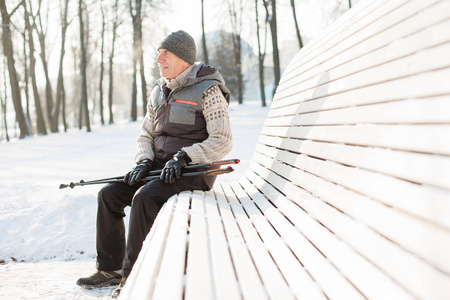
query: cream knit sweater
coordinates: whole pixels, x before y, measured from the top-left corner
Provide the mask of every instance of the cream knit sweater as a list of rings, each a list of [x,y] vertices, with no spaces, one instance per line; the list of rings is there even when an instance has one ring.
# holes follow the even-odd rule
[[[191,164],[204,163],[223,159],[232,149],[232,135],[228,111],[228,104],[219,87],[216,85],[211,87],[202,94],[202,104],[203,114],[206,121],[207,130],[209,137],[201,143],[196,143],[191,146],[182,148],[192,160]],[[137,140],[137,152],[134,160],[138,162],[145,158],[154,159],[153,142],[154,129],[153,118],[153,110],[149,103],[147,113],[143,121],[140,135]],[[174,79],[165,79],[168,88],[172,90],[184,84],[193,68],[192,66],[186,70]]]

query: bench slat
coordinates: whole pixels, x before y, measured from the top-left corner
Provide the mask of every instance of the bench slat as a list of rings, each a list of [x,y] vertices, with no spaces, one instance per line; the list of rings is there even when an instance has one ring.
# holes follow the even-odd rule
[[[365,28],[369,24],[373,23],[375,19],[379,19],[380,14],[378,12],[376,18],[372,17],[373,14],[378,11],[379,12],[380,8],[386,7],[386,0],[381,0],[377,1],[372,1],[364,6],[355,7],[337,20],[328,30],[321,33],[314,39],[308,43],[308,47],[304,47],[301,52],[300,50],[296,55],[283,74],[279,87],[283,88],[292,77],[296,75],[301,75],[314,69],[318,64],[314,65],[308,69],[299,69],[307,63],[317,59],[318,54],[320,54],[333,48],[348,37],[353,35],[360,30],[359,26],[362,22],[365,24],[360,27]],[[393,9],[401,4],[396,2]],[[345,34],[350,29],[350,35]],[[340,41],[336,41],[337,37]],[[385,14],[386,12],[381,13]]]
[[[257,233],[241,204],[241,202],[250,201],[242,186],[236,182],[231,182],[230,186],[226,184],[222,183],[225,192],[229,200],[237,221],[244,237],[248,248],[257,267],[260,276],[264,284],[271,299],[275,299],[279,297],[281,299],[294,299],[294,298],[285,280],[279,272],[277,266],[273,260],[263,242]]]
[[[336,69],[338,76],[342,77],[357,71],[345,71],[349,66],[345,62],[350,62],[355,65],[358,70],[367,70],[367,64],[375,66],[380,64],[379,60],[388,62],[394,57],[401,57],[413,53],[419,49],[428,49],[427,43],[435,44],[429,34],[420,38],[421,30],[430,27],[437,26],[431,32],[432,36],[448,41],[448,36],[445,32],[446,26],[442,24],[447,18],[446,12],[449,8],[448,1],[435,0],[424,3],[411,1],[401,6],[399,12],[395,12],[395,8],[386,6],[380,10],[390,9],[389,17],[384,16],[382,23],[378,22],[363,28],[349,38],[335,37],[341,40],[336,41],[333,48],[317,50],[315,59],[308,62],[296,57],[292,64],[293,68],[297,67],[290,77],[286,71],[286,78],[283,84],[277,92],[277,99],[281,99],[290,94],[287,90],[301,91],[307,75],[310,79],[322,73]],[[370,57],[372,52],[381,52],[379,57]],[[402,43],[412,42],[414,45],[407,48]],[[383,48],[390,43],[394,50]],[[443,37],[438,37],[441,30]],[[405,15],[399,18],[399,13]],[[385,74],[388,78],[391,74]],[[283,104],[277,102],[277,106]],[[332,80],[336,79],[331,75]],[[298,61],[298,66],[294,61]]]
[[[289,81],[297,75],[312,72],[310,71],[330,57],[323,58],[322,56],[329,52],[334,53],[331,57],[339,53],[343,52],[342,47],[338,48],[341,45],[347,45],[344,49],[349,48],[353,45],[365,40],[364,35],[365,29],[370,29],[382,19],[391,12],[395,12],[398,8],[403,6],[409,0],[402,0],[386,6],[386,1],[375,1],[366,7],[365,12],[350,11],[346,16],[351,16],[353,20],[344,23],[342,27],[331,28],[322,36],[314,40],[312,45],[301,51],[293,59],[287,68],[280,81],[281,88],[290,86]],[[385,27],[372,29],[367,35],[370,36],[380,33]],[[357,36],[361,39],[351,43],[353,36]]]
[[[351,146],[352,145],[333,144],[318,142],[276,138],[272,137],[260,136],[260,142],[270,146],[296,152],[300,154],[305,154],[327,160],[329,160],[356,167],[362,168],[419,183],[446,189],[450,189],[450,157],[408,152],[396,151],[388,149]]]
[[[301,264],[271,225],[260,211],[257,205],[259,201],[264,201],[264,196],[257,191],[247,180],[239,181],[250,198],[245,198],[241,199],[242,204],[258,233],[261,237],[274,260],[297,298],[316,299],[326,299],[317,285],[306,271]]]
[[[259,153],[274,157],[283,162],[294,166],[300,169],[311,173],[343,186],[346,188],[367,196],[386,205],[425,220],[431,224],[440,227],[444,227],[448,232],[450,229],[450,203],[448,200],[448,194],[439,189],[429,188],[386,175],[369,171],[363,169],[350,167],[329,161],[325,162],[303,155],[298,155],[262,145],[260,145],[255,149]]]
[[[265,135],[283,138],[306,139],[320,142],[339,143],[361,146],[377,147],[388,148],[398,150],[421,152],[437,154],[450,155],[450,125],[446,124],[438,125],[397,125],[359,124],[355,126],[346,126],[342,125],[332,126],[311,126],[289,127],[264,127],[261,133]]]
[[[312,112],[274,118],[266,119],[265,126],[289,126],[332,125],[374,124],[431,124],[450,123],[450,115],[447,113],[450,109],[450,104],[447,97],[434,97],[432,98],[407,100],[368,105],[352,107],[323,111]]]
[[[166,246],[161,262],[161,264],[154,288],[153,299],[182,299],[184,292],[184,286],[185,254],[187,249],[188,219],[189,215],[190,197],[189,193],[181,193],[178,197],[175,210],[173,215],[173,219],[170,231],[167,237]]]
[[[430,263],[434,265],[434,267],[450,274],[450,262],[445,258],[445,254],[450,252],[450,231],[446,231],[431,225],[427,222],[415,218],[380,204],[364,196],[321,180],[317,177],[309,176],[309,174],[301,170],[291,168],[276,161],[266,158],[261,155],[260,158],[261,163],[271,166],[272,169],[282,176],[288,175],[292,176],[294,183],[312,192],[318,193],[322,191],[316,191],[318,183],[329,188],[336,187],[335,198],[338,199],[338,195],[343,198],[337,207],[375,229],[383,235],[394,241],[410,251],[425,259]],[[254,167],[260,170],[262,169],[256,165]],[[418,242],[419,239],[424,242]]]
[[[274,228],[276,228],[278,232],[308,272],[324,291],[329,298],[342,297],[345,299],[362,299],[364,298],[357,289],[356,290],[347,279],[322,255],[308,239],[299,232],[267,199],[261,195],[258,199],[254,199],[260,209]],[[279,198],[284,198],[284,196],[274,190],[265,189],[265,184],[260,181],[256,187],[262,190],[266,196],[270,195],[269,199],[273,202],[279,201]]]
[[[446,83],[450,75],[450,69],[444,69],[431,72],[427,72],[407,77],[399,78],[393,81],[382,82],[372,85],[364,86],[351,90],[342,90],[338,93],[329,95],[328,85],[321,85],[324,81],[328,81],[328,75],[324,73],[317,77],[315,85],[305,91],[297,93],[283,99],[289,105],[294,105],[287,111],[292,112],[297,110],[301,112],[315,112],[321,110],[327,110],[378,103],[409,99],[416,99],[428,97],[434,97],[450,93],[450,87]]]
[[[215,187],[214,192],[222,219],[233,262],[234,267],[244,299],[250,299],[254,298],[259,299],[267,299],[267,294],[261,282],[257,280],[259,276],[248,250],[246,246],[246,242],[242,236],[235,216],[239,212],[232,211],[230,206],[220,185]],[[224,182],[223,185],[227,185]]]
[[[447,36],[446,44],[439,44],[435,47],[422,49],[407,56],[403,56],[395,60],[391,60],[381,64],[376,64],[372,67],[362,65],[362,63],[357,60],[337,68],[324,70],[319,81],[314,77],[304,82],[285,91],[284,96],[282,92],[278,97],[285,97],[298,94],[303,90],[314,88],[319,84],[325,84],[322,88],[321,92],[331,95],[368,86],[376,85],[380,83],[392,81],[406,77],[414,76],[418,74],[443,68],[448,68],[450,64],[449,59],[445,54],[449,52],[450,44]],[[312,94],[312,98],[322,96],[316,91]],[[384,53],[376,53],[372,56],[384,56]],[[441,27],[443,36],[445,36],[444,27]],[[447,22],[443,25],[448,26],[449,22]]]
[[[333,228],[328,228],[318,221],[315,217],[296,205],[285,197],[278,196],[273,201],[278,208],[314,246],[343,274],[340,276],[346,276],[353,285],[362,292],[364,296],[370,299],[385,299],[389,298],[398,299],[411,299],[412,297],[393,280],[384,274],[376,267],[355,251],[337,236],[332,232]],[[272,194],[279,194],[274,187],[262,180],[263,179],[251,171],[248,177],[262,190]],[[311,198],[311,196],[303,192],[299,194],[296,190],[297,197],[302,197]],[[322,275],[318,272],[318,276]]]
[[[155,221],[149,234],[143,244],[142,249],[124,288],[120,295],[121,299],[138,299],[143,295],[152,295],[154,286],[165,246],[165,241],[171,226],[171,221],[173,217],[173,211],[178,197],[171,197],[164,205],[161,209]]]
[[[213,286],[212,270],[210,258],[208,236],[206,229],[205,213],[204,210],[203,199],[205,196],[203,192],[194,192],[193,196],[196,200],[191,202],[190,218],[189,241],[187,257],[186,278],[185,299],[189,300],[206,299],[213,299],[215,292]]]
[[[215,198],[211,191],[206,192],[205,202],[206,222],[208,230],[210,253],[212,264],[211,264],[215,289],[215,299],[221,299],[225,300],[232,299],[241,299],[241,295],[232,261],[227,239],[225,235],[224,229]]]
[[[413,222],[409,222],[410,227],[403,228],[401,222],[406,219],[400,214],[393,216],[396,212],[392,212],[388,209],[381,210],[382,208],[360,196],[331,183],[321,180],[316,177],[310,176],[306,173],[301,176],[293,172],[292,176],[301,179],[301,187],[322,198],[330,204],[349,216],[379,232],[380,236],[386,237],[397,245],[402,244],[410,249],[397,251],[398,252],[404,252],[395,259],[400,262],[407,257],[406,253],[415,253],[420,259],[414,258],[401,268],[397,265],[398,268],[403,270],[403,281],[408,284],[422,280],[425,278],[431,278],[443,286],[449,286],[450,278],[449,274],[438,270],[444,268],[449,263],[446,259],[446,253],[448,253],[448,235],[441,236],[444,240],[435,237],[440,232],[432,231],[424,232],[423,228],[417,228]],[[256,168],[260,175],[262,174],[272,182],[276,183],[277,175],[253,163],[251,168]],[[301,189],[296,189],[290,192],[291,199],[298,199],[297,195]],[[424,278],[407,278],[411,274],[421,274]],[[286,183],[283,187],[286,193],[289,191],[290,183]],[[319,183],[312,180],[320,181],[320,188],[315,184]],[[426,257],[427,263],[422,259]],[[427,236],[428,232],[433,236]],[[423,253],[417,255],[418,251]],[[283,176],[287,174],[281,172]],[[433,261],[436,265],[431,265]]]

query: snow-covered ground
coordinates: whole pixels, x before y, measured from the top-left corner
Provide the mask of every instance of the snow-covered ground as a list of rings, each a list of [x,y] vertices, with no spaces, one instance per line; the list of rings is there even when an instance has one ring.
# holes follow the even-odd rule
[[[87,180],[123,175],[132,167],[136,138],[140,130],[140,121],[93,128],[93,132],[74,130],[68,133],[63,133],[0,144],[0,259],[5,261],[0,267],[0,299],[109,299],[112,288],[85,290],[78,287],[75,283],[79,277],[89,275],[95,271],[95,243],[96,195],[99,189],[98,185],[79,187],[72,189],[59,189],[60,183],[68,183],[82,179]],[[229,109],[233,130],[234,149],[226,158],[241,158],[241,163],[235,166],[235,173],[221,176],[220,180],[234,180],[245,173],[269,108],[262,108],[259,102],[251,101],[242,105],[232,104]]]

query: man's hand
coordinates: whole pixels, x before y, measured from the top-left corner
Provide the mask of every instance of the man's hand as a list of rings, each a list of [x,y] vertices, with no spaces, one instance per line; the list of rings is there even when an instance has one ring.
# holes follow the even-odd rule
[[[172,159],[168,161],[162,171],[160,176],[160,180],[166,183],[172,183],[174,182],[181,177],[181,169],[187,165],[191,160],[187,154],[187,153],[183,151],[179,151],[174,155]]]
[[[148,159],[143,159],[145,160],[140,161],[131,171],[126,174],[124,178],[124,182],[130,184],[128,185],[133,185],[137,182],[139,181],[147,175],[151,169],[152,165],[152,160]]]

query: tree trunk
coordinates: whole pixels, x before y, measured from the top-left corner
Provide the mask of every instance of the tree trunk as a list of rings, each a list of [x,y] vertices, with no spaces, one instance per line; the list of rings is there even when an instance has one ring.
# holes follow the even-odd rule
[[[257,29],[256,30],[258,46],[258,51],[259,73],[259,85],[261,97],[261,101],[262,107],[266,106],[265,90],[264,77],[264,67],[265,49],[263,54],[261,51],[261,43],[260,34],[259,21],[258,4],[258,0],[255,0],[256,25]],[[267,28],[266,25],[265,28]]]
[[[143,116],[145,116],[147,111],[147,87],[145,75],[144,60],[142,48],[142,44],[141,42],[140,60],[140,66],[141,86],[142,95],[143,111]],[[142,31],[141,33],[141,40],[142,42]]]
[[[21,101],[21,94],[15,66],[13,45],[12,42],[10,27],[10,16],[7,11],[5,0],[0,0],[0,7],[2,18],[2,35],[3,51],[5,56],[6,56],[10,81],[11,90],[16,117],[16,121],[18,122],[20,131],[20,138],[23,138],[27,136],[31,135],[31,132],[28,120],[25,115],[23,109]]]
[[[101,10],[102,18],[102,23],[101,44],[101,55],[100,68],[100,72],[99,77],[100,75],[99,90],[99,109],[101,121],[102,126],[103,125],[105,124],[103,110],[104,106],[103,105],[103,88],[104,66],[104,48],[105,30],[105,26],[106,26],[104,9],[103,5],[103,1],[100,1]]]
[[[142,0],[135,0],[134,10],[133,7],[133,0],[129,0],[129,6],[130,14],[132,18],[133,30],[133,50],[132,67],[133,71],[132,80],[132,84],[131,107],[131,120],[136,122],[137,118],[137,64],[139,55],[138,52],[139,47],[138,42],[139,44],[139,38],[138,29],[140,21],[141,3]]]
[[[280,80],[281,75],[280,68],[279,51],[278,47],[277,34],[276,8],[276,0],[269,0],[264,0],[264,4],[270,27],[272,40],[273,55],[274,71],[274,76],[275,80],[274,85],[273,95],[275,95],[275,92]],[[270,1],[271,5],[271,15],[268,8],[269,2]]]
[[[27,37],[26,39],[27,34],[27,30],[25,29],[23,33],[23,52],[24,58],[23,56],[24,66],[24,80],[25,86],[24,84],[24,89],[26,104],[26,115],[28,120],[31,120],[30,107],[29,86],[29,80],[28,63],[27,42]],[[26,17],[25,13],[24,15],[24,19]]]
[[[353,8],[352,7],[352,5],[351,0],[349,0],[349,9]]]
[[[295,5],[295,0],[291,0],[291,6],[294,20],[296,32],[297,37],[299,44],[299,46],[300,50],[303,46],[303,43],[297,19]]]
[[[242,71],[241,54],[242,56],[241,49],[241,38],[240,34],[236,34],[238,35],[233,35],[233,39],[235,40],[235,49],[234,51],[235,55],[235,59],[237,70],[237,74],[238,96],[238,102],[239,104],[243,104],[243,80]]]
[[[91,131],[90,125],[89,114],[88,102],[87,89],[87,74],[86,70],[87,66],[87,54],[85,42],[84,31],[85,31],[83,19],[82,0],[79,0],[78,11],[79,15],[80,39],[80,62],[81,84],[81,103],[80,120],[84,120],[84,122],[87,128],[87,132]],[[80,121],[80,128],[82,125]]]
[[[36,110],[37,133],[43,135],[47,135],[47,130],[42,110],[40,99],[39,91],[37,86],[36,73],[35,68],[36,70],[36,60],[34,55],[35,51],[32,27],[30,21],[30,15],[27,10],[26,3],[27,2],[23,2],[25,11],[26,19],[25,18],[26,23],[26,27],[28,31],[29,35],[29,41],[28,39],[29,44],[30,62],[30,73],[33,93]]]
[[[3,61],[3,74],[4,94],[4,98],[0,95],[1,104],[1,108],[3,113],[3,118],[5,133],[5,137],[7,142],[9,142],[10,141],[8,132],[7,119],[7,92],[6,67],[6,63],[4,58]]]
[[[115,1],[114,10],[114,15],[112,36],[111,47],[111,51],[109,57],[109,80],[108,97],[109,119],[109,124],[113,124],[114,123],[113,112],[113,108],[112,110],[113,104],[113,79],[113,69],[114,65],[113,65],[115,46],[116,35],[117,29],[119,25],[118,18],[118,0]]]
[[[57,122],[54,121],[55,116],[53,115],[54,111],[54,107],[53,92],[50,79],[49,77],[48,64],[46,55],[45,34],[43,30],[40,13],[41,9],[38,9],[38,14],[37,16],[39,20],[40,30],[35,25],[34,27],[38,35],[41,52],[40,51],[40,56],[44,72],[46,83],[46,104],[48,123],[50,126],[50,132],[58,132]]]
[[[52,113],[53,114],[52,123],[53,128],[58,127],[59,119],[59,112],[62,105],[62,116],[64,128],[65,133],[67,131],[67,127],[65,115],[65,92],[63,76],[63,64],[65,52],[66,33],[68,25],[67,19],[68,9],[68,1],[64,1],[65,5],[64,8],[64,12],[62,16],[61,23],[62,23],[61,30],[61,40],[62,38],[61,47],[60,57],[59,64],[59,69],[57,83],[56,97],[56,101],[54,109]]]
[[[228,1],[229,7],[229,12],[231,23],[233,34],[232,32],[234,54],[236,69],[236,73],[238,92],[238,103],[241,104],[243,103],[243,79],[242,72],[241,55],[242,57],[241,50],[241,42],[242,20],[242,10],[243,12],[242,4],[242,0],[239,0],[239,6],[238,11],[234,1]]]
[[[206,39],[205,31],[204,14],[204,0],[201,0],[201,13],[202,19],[201,23],[202,29],[202,42],[204,61],[207,64],[209,64],[208,54],[207,50]]]

